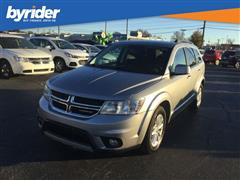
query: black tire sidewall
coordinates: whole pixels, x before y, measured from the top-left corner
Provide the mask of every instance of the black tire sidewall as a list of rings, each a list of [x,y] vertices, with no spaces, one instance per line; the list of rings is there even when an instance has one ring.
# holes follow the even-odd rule
[[[0,73],[0,77],[4,79],[9,79],[13,74],[13,72],[11,66],[8,61],[4,60],[1,62],[0,63],[0,70],[2,66],[6,64],[8,68],[9,72],[7,76],[3,75],[1,71]]]
[[[240,62],[236,62],[234,66],[238,71],[240,68]],[[237,65],[238,63],[238,67],[237,69]]]
[[[63,59],[58,58],[54,60],[55,70],[55,72],[60,73],[64,71],[66,67],[65,62]],[[59,61],[61,64],[60,68],[61,67],[60,69],[55,68],[58,67],[56,65]]]
[[[143,142],[142,146],[144,153],[145,153],[149,154],[154,152],[158,150],[161,145],[163,140],[162,139],[160,146],[156,148],[152,147],[150,140],[151,135],[151,131],[155,123],[155,122],[157,115],[162,114],[164,118],[163,136],[164,138],[165,130],[166,130],[167,118],[165,109],[161,106],[159,106],[155,111],[152,117],[147,131]]]

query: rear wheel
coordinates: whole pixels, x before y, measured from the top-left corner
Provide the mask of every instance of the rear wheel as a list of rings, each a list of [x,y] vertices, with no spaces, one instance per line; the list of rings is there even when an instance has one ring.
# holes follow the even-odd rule
[[[0,77],[4,78],[5,79],[10,79],[8,78],[12,77],[13,73],[11,66],[8,61],[4,60],[0,62]]]
[[[165,133],[166,125],[166,112],[162,106],[159,106],[153,115],[145,137],[144,141],[142,145],[142,149],[144,152],[145,153],[152,153],[158,150],[161,144]]]
[[[193,112],[194,110],[195,112],[199,110],[200,107],[202,102],[203,92],[203,86],[201,85],[197,93],[196,98],[193,102],[192,105]]]
[[[62,72],[66,69],[66,65],[64,60],[60,58],[56,58],[54,61],[55,67],[55,72],[61,73]]]

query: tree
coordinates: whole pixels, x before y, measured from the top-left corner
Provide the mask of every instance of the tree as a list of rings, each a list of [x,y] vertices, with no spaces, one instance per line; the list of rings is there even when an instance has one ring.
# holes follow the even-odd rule
[[[203,36],[201,31],[194,31],[190,38],[188,39],[199,48],[201,48],[203,45]]]
[[[234,43],[234,39],[227,38],[229,39],[226,40],[226,44],[232,45]]]
[[[185,40],[185,36],[184,38],[185,35],[184,31],[178,31],[174,32],[174,33],[171,38],[172,40],[177,41],[181,41]]]

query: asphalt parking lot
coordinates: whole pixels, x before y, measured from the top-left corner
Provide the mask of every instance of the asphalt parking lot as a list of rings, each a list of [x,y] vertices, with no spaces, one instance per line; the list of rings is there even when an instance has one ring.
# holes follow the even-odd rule
[[[36,112],[38,101],[41,95],[44,83],[50,76],[21,76],[15,77],[9,80],[0,80],[0,180],[9,179],[81,179],[202,179],[240,179],[240,71],[230,68],[224,68],[212,66],[208,66],[206,72],[206,81],[204,101],[200,110],[195,116],[187,110],[175,119],[168,129],[162,147],[157,153],[150,155],[144,155],[137,151],[128,152],[124,154],[100,154],[83,152],[66,146],[51,140],[41,134],[37,126],[36,117]]]

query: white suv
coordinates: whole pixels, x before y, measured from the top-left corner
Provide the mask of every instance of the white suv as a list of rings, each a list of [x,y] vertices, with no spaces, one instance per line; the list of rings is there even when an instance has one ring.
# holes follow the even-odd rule
[[[78,49],[70,43],[69,42],[62,39],[57,38],[45,37],[31,37],[30,40],[33,44],[52,54],[55,65],[55,71],[57,72],[61,72],[67,68],[67,67],[72,68],[76,68],[81,66],[87,63],[88,62],[89,54]]]
[[[12,75],[17,74],[23,74],[27,75],[32,74],[46,74],[54,72],[54,64],[52,60],[52,56],[50,54],[38,49],[31,43],[22,37],[6,34],[0,34],[0,76],[4,77],[5,78],[10,78]]]

